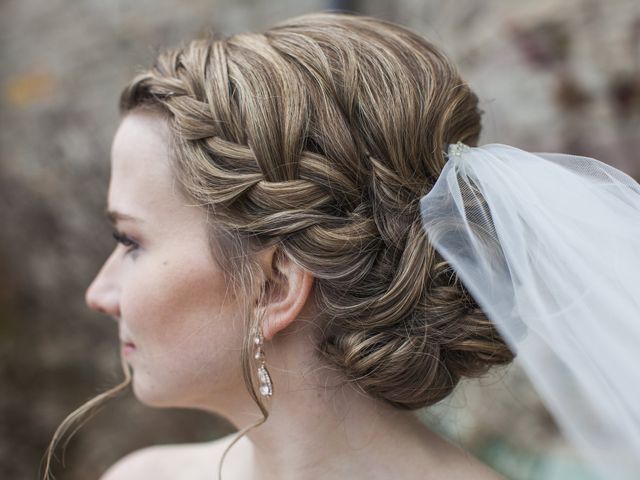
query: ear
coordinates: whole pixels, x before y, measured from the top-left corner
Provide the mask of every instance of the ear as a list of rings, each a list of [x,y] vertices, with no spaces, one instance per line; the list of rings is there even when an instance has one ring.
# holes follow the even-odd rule
[[[264,314],[262,327],[264,340],[270,340],[280,331],[288,327],[299,315],[307,301],[313,284],[313,276],[295,263],[278,248],[273,247],[261,253],[260,260],[266,279],[264,302],[257,308],[264,309]]]

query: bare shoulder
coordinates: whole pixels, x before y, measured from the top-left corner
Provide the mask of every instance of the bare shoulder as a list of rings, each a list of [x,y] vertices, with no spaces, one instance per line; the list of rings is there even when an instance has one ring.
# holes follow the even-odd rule
[[[159,469],[158,460],[160,459],[165,460],[166,456],[162,453],[166,447],[164,446],[151,446],[130,453],[121,458],[105,471],[99,480],[127,480],[137,478],[144,478],[155,474],[154,470]]]
[[[232,441],[234,434],[232,434],[210,442],[180,444],[157,445],[140,449],[126,455],[116,462],[98,480],[129,480],[145,478],[152,478],[159,480],[180,478],[187,480],[195,480],[215,478],[220,460],[225,449]],[[236,448],[240,449],[241,445],[236,444],[231,449],[225,460],[225,472],[228,472],[227,461]],[[242,439],[237,443],[243,443]]]

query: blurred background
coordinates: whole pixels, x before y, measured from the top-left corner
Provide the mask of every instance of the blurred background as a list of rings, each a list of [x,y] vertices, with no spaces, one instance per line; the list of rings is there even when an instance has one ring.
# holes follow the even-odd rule
[[[258,0],[81,0],[2,0],[0,8],[0,479],[37,478],[41,459],[55,429],[68,412],[121,380],[116,323],[89,310],[84,303],[84,291],[113,246],[110,229],[103,217],[108,181],[110,143],[118,121],[117,100],[120,89],[137,69],[150,64],[156,49],[173,45],[212,27],[224,33],[263,29],[290,16],[325,9],[340,9],[369,14],[401,23],[432,39],[454,60],[480,97],[484,123],[481,143],[506,143],[533,151],[558,151],[595,157],[640,178],[640,12],[638,0],[464,0],[372,0],[368,1]],[[477,381],[464,381],[451,397],[421,414],[424,420],[511,479],[594,479],[559,432],[517,363]],[[56,462],[53,473],[62,480],[97,479],[109,465],[128,452],[152,444],[208,441],[233,431],[226,421],[196,411],[153,409],[140,405],[130,392],[109,403],[69,442],[64,467]]]

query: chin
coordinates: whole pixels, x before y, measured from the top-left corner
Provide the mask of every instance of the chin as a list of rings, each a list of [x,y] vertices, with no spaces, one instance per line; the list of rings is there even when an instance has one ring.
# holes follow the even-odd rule
[[[163,388],[162,384],[156,384],[147,381],[147,379],[136,378],[137,376],[134,372],[132,380],[132,388],[134,395],[139,402],[147,406],[157,408],[167,408],[179,406],[179,401],[165,388]]]

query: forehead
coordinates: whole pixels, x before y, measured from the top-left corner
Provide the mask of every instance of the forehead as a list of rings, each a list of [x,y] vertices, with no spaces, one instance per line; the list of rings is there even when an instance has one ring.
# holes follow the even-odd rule
[[[168,166],[169,154],[168,142],[170,133],[166,120],[156,114],[140,111],[133,111],[123,118],[114,136],[111,153],[112,173],[122,173],[122,169],[131,174],[148,169],[151,174],[163,165]]]
[[[111,153],[111,174],[108,197],[108,208],[141,217],[149,216],[153,217],[163,210],[167,213],[174,211],[183,203],[178,199],[170,164],[169,138],[170,132],[167,122],[162,116],[149,112],[135,111],[126,115],[121,122],[114,136]]]

